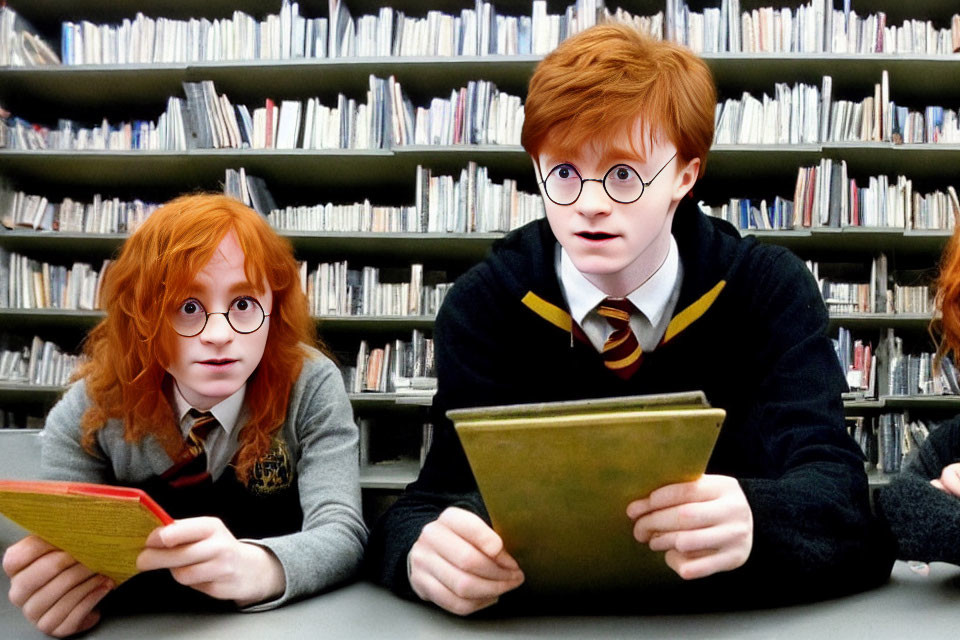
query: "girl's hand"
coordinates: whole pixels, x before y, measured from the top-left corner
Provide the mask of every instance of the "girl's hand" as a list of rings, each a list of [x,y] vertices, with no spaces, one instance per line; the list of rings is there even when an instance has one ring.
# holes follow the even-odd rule
[[[176,581],[218,599],[234,600],[241,607],[277,598],[284,593],[286,586],[284,570],[278,559],[268,550],[257,545],[238,541],[218,517],[195,517],[176,521],[172,524],[155,529],[148,537],[146,547],[137,558],[137,566],[140,570],[169,569]]]

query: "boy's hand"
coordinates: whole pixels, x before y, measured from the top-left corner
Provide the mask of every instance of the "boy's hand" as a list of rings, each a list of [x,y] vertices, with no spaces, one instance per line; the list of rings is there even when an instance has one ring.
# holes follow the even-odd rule
[[[949,494],[960,497],[960,463],[954,463],[943,467],[940,478],[931,480],[931,484],[937,488]]]
[[[168,568],[176,581],[218,599],[233,599],[240,607],[273,599],[283,594],[286,585],[284,571],[279,561],[270,551],[257,545],[238,541],[219,518],[209,517],[186,518],[156,529],[148,536],[146,547],[137,557],[137,566],[141,571]]]
[[[42,632],[55,637],[63,637],[87,630],[96,625],[101,615],[94,608],[115,585],[109,578],[92,572],[67,553],[47,543],[35,536],[28,536],[8,548],[3,557],[3,568],[11,580],[9,599],[16,606],[21,609],[25,617]]]
[[[464,509],[450,507],[443,511],[438,519],[426,525],[408,555],[408,576],[412,588],[421,599],[432,602],[446,610],[459,615],[466,615],[496,603],[500,595],[517,587],[523,582],[524,576],[517,563],[504,548],[501,538],[478,516]]]
[[[718,572],[733,570],[743,565],[750,555],[753,539],[753,523],[751,509],[738,482],[732,477],[717,475],[704,475],[696,481],[669,485],[656,490],[649,497],[629,503],[626,514],[634,521],[634,536],[638,542],[647,543],[653,551],[666,551],[665,561],[683,579],[701,578]]]

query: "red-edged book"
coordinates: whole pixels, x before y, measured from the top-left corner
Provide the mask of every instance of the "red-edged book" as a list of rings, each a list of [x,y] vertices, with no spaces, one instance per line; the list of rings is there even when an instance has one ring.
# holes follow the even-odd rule
[[[155,528],[172,523],[173,519],[147,494],[141,490],[126,487],[74,482],[0,480],[0,513],[30,532],[68,553],[94,572],[108,576],[118,585],[137,573],[136,558],[145,545],[147,537]]]

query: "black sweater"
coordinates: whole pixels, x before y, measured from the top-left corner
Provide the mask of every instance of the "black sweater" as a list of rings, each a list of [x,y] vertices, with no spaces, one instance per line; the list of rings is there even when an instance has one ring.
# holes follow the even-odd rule
[[[412,595],[405,569],[405,557],[424,526],[449,505],[461,506],[489,519],[458,438],[444,412],[452,408],[603,397],[703,389],[713,407],[724,408],[728,414],[706,472],[738,477],[754,517],[754,545],[747,565],[713,581],[768,589],[772,578],[801,598],[854,589],[886,579],[892,563],[892,549],[877,551],[861,452],[844,430],[841,396],[846,384],[829,339],[824,334],[828,316],[816,285],[803,263],[785,249],[742,239],[730,224],[706,217],[687,202],[678,208],[673,225],[684,273],[679,300],[661,346],[643,356],[642,366],[630,380],[623,381],[605,368],[600,355],[589,345],[571,338],[571,321],[554,268],[555,239],[546,220],[531,223],[501,239],[486,259],[462,276],[445,299],[434,329],[439,388],[433,404],[434,441],[419,477],[379,521],[372,534],[367,556],[374,578],[402,595]]]
[[[877,490],[876,495],[877,510],[881,518],[885,520],[898,544],[897,558],[928,562],[939,561],[960,564],[960,498],[931,486],[930,480],[940,477],[943,467],[960,461],[960,415],[932,430],[927,439],[910,458],[899,476],[888,485]]]

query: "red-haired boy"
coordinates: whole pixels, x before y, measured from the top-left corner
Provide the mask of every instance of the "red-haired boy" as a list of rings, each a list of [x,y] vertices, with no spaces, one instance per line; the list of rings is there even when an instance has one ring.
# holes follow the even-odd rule
[[[486,607],[523,582],[522,571],[493,530],[462,449],[444,412],[451,408],[619,396],[700,389],[728,414],[706,474],[695,482],[666,486],[623,507],[638,544],[665,552],[666,563],[684,579],[705,579],[742,598],[747,585],[771,593],[770,581],[806,597],[856,588],[889,575],[890,555],[873,555],[867,481],[860,451],[844,430],[841,396],[846,384],[829,339],[824,334],[828,317],[817,287],[802,262],[785,249],[742,239],[730,224],[703,216],[686,196],[699,178],[712,141],[716,95],[711,75],[703,61],[676,44],[652,41],[626,26],[602,25],[567,40],[538,66],[529,84],[522,141],[532,160],[546,208],[546,220],[524,226],[497,244],[489,257],[458,280],[439,313],[435,333],[439,387],[434,403],[435,440],[419,478],[383,517],[372,536],[367,558],[379,568],[378,579],[399,593],[417,596],[461,615]]]

